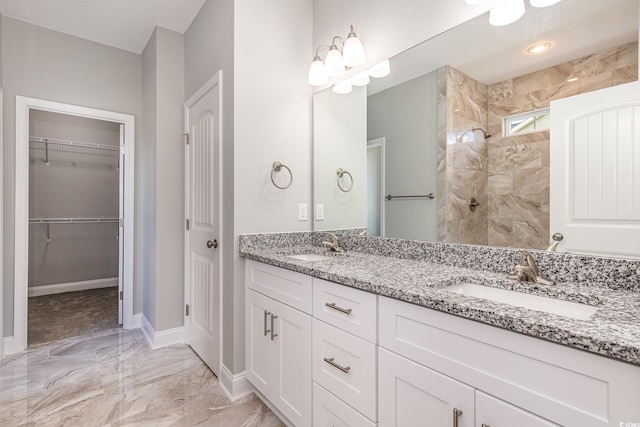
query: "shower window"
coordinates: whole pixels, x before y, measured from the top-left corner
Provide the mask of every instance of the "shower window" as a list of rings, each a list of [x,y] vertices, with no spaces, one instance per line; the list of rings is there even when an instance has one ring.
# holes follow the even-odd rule
[[[503,136],[512,136],[525,134],[549,129],[550,111],[548,108],[510,116],[503,118]]]

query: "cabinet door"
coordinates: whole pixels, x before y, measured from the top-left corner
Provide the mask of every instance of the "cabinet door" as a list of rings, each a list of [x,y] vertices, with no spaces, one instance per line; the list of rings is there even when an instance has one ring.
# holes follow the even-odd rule
[[[266,397],[270,398],[276,377],[275,346],[271,340],[270,325],[270,317],[273,309],[274,301],[254,291],[247,289],[246,294],[246,311],[245,316],[246,374],[249,381]]]
[[[454,426],[454,410],[463,411],[457,417],[457,427],[472,427],[474,423],[474,389],[466,385],[386,350],[379,348],[379,363],[378,367],[379,383],[379,425],[393,427],[415,427],[419,426],[440,427],[449,427]]]
[[[514,426],[523,427],[557,427],[558,425],[538,417],[528,412],[479,391],[476,391],[476,426],[497,427],[510,427]]]
[[[311,365],[311,316],[278,302],[274,302],[273,316],[273,327],[276,335],[271,343],[275,350],[276,369],[277,381],[276,394],[269,399],[295,426],[311,426],[311,411],[312,403],[311,392],[312,388]]]

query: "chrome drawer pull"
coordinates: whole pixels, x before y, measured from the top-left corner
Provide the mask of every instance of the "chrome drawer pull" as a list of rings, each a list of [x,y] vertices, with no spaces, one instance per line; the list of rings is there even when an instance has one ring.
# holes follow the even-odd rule
[[[463,411],[456,408],[454,408],[453,411],[453,427],[458,427],[458,420],[459,416],[463,414]]]
[[[350,366],[344,367],[334,362],[334,358],[324,358],[324,361],[338,369],[345,373],[349,373],[350,369]]]
[[[482,427],[492,427],[490,425],[482,423],[481,426]]]
[[[266,310],[264,310],[264,336],[267,336],[267,333],[271,332],[269,331],[271,330],[267,329],[267,316],[271,314],[271,313]]]
[[[349,308],[349,309],[342,308],[336,305],[336,303],[325,303],[325,306],[341,312],[346,314],[350,314],[352,311],[353,310]]]
[[[271,341],[273,341],[275,337],[276,337],[279,335],[274,333],[275,330],[274,325],[274,320],[279,317],[272,314],[271,315],[271,331],[270,329],[271,335]]]

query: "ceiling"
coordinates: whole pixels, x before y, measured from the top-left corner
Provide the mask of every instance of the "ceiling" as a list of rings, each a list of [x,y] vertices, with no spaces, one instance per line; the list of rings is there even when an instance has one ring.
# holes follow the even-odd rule
[[[0,0],[0,11],[3,15],[53,30],[124,50],[141,54],[156,26],[158,26],[184,34],[206,0]]]
[[[368,88],[369,95],[425,74],[446,65],[452,66],[482,83],[491,84],[540,70],[568,61],[613,48],[638,39],[638,0],[613,0],[601,1],[565,0],[549,8],[534,8],[527,5],[526,15],[515,23],[502,27],[492,27],[488,21],[488,14],[484,14],[391,58],[391,74],[383,79],[373,79]],[[532,43],[545,41],[552,42],[552,48],[540,55],[527,55],[526,50]]]

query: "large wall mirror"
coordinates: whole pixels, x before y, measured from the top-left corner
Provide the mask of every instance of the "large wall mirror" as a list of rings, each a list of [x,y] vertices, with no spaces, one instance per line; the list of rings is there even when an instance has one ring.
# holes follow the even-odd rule
[[[555,230],[550,230],[550,156],[549,105],[553,101],[638,80],[638,0],[613,0],[603,1],[565,0],[550,7],[537,9],[529,6],[523,18],[507,27],[492,27],[486,13],[390,59],[391,74],[342,95],[328,89],[314,95],[314,230],[367,229],[368,235],[400,238],[540,249],[548,248]],[[537,43],[550,43],[549,49],[535,54],[526,51]]]

